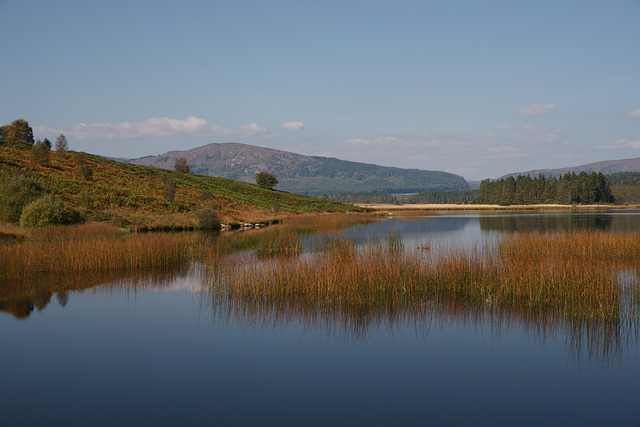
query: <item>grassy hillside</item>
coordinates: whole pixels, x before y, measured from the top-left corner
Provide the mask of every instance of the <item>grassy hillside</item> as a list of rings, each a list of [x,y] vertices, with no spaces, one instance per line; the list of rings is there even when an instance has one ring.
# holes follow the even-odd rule
[[[19,174],[25,174],[46,184],[54,194],[67,203],[84,211],[91,217],[99,219],[112,217],[123,218],[133,225],[151,226],[163,224],[186,225],[193,221],[192,213],[205,206],[213,206],[223,222],[250,222],[274,219],[291,214],[357,211],[355,207],[327,200],[261,188],[257,185],[226,179],[194,174],[188,174],[115,161],[91,154],[70,152],[65,157],[51,151],[48,161],[40,164],[31,160],[29,150],[3,146],[0,149],[0,180]],[[176,184],[175,198],[171,203],[163,197],[166,177],[171,177]],[[94,173],[87,178],[80,173],[83,165]]]
[[[285,191],[311,195],[334,194],[357,192],[372,192],[386,194],[431,191],[461,190],[470,188],[463,177],[445,172],[389,167],[322,157],[315,157],[250,145],[235,143],[215,143],[183,151],[173,151],[156,156],[151,156],[129,160],[134,163],[173,170],[176,159],[185,158],[189,163],[192,170],[201,174],[224,177],[247,182],[254,182],[256,172],[263,171],[275,174],[279,181],[278,188]]]

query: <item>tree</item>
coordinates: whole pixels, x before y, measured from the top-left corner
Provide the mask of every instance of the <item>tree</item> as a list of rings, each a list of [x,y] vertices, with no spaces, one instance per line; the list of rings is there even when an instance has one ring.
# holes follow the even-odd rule
[[[35,142],[33,135],[33,131],[28,122],[22,119],[18,119],[9,124],[0,127],[0,143],[21,146],[31,147]]]
[[[39,140],[31,147],[29,156],[32,161],[39,164],[47,163],[49,160],[49,149],[45,143]]]
[[[51,141],[47,138],[45,138],[42,142],[46,145],[49,150],[51,150],[53,147]]]
[[[266,172],[260,172],[256,174],[256,184],[264,188],[272,189],[278,184],[278,180],[274,174]]]
[[[190,167],[188,162],[186,158],[182,157],[181,157],[177,159],[176,158],[174,165],[174,169],[176,172],[183,173],[190,173]]]
[[[56,151],[61,155],[65,155],[68,150],[68,143],[67,139],[64,134],[59,134],[57,138],[56,137],[55,147]]]

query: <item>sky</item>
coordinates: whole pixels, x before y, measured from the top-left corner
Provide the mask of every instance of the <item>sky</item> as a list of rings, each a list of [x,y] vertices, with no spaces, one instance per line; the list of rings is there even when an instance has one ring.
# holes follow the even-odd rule
[[[30,122],[36,138],[53,140],[63,132],[72,150],[114,157],[132,158],[197,147],[208,143],[239,142],[293,152],[396,167],[448,171],[476,181],[525,170],[572,166],[604,160],[640,157],[640,0],[531,0],[314,1],[226,0],[134,1],[0,0],[0,125],[21,118]]]

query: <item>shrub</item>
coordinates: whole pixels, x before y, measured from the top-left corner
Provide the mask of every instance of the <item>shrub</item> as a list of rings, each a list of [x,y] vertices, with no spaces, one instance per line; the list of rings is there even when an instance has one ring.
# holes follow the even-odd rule
[[[79,223],[83,220],[81,212],[79,210],[67,205],[53,195],[49,194],[33,201],[24,207],[20,220],[20,226],[26,228],[53,225],[69,225]]]
[[[31,202],[47,193],[48,189],[41,183],[32,179],[23,176],[19,176],[7,180],[0,184],[0,220],[18,224],[24,207]]]
[[[78,168],[78,172],[80,176],[82,176],[85,180],[89,180],[91,179],[93,175],[93,171],[91,167],[86,164],[83,164]]]
[[[43,164],[49,162],[49,149],[46,144],[39,140],[31,147],[29,158],[34,162],[38,164]]]
[[[217,214],[216,210],[211,207],[204,207],[195,212],[197,221],[198,227],[203,230],[221,230],[221,224]]]

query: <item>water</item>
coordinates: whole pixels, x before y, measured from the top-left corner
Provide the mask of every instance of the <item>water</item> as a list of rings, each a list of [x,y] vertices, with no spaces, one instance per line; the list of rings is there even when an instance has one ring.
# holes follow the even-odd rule
[[[640,407],[636,400],[640,389],[640,349],[637,339],[625,335],[612,338],[614,344],[585,340],[585,335],[554,325],[529,324],[510,318],[493,318],[457,310],[426,310],[423,316],[380,319],[361,325],[319,321],[292,316],[255,316],[251,313],[222,311],[202,289],[203,283],[196,271],[174,272],[168,277],[113,279],[87,287],[79,277],[76,291],[45,296],[22,311],[22,319],[0,298],[0,363],[3,381],[0,408],[1,425],[188,425],[199,424],[236,425],[383,425],[418,424],[449,425],[507,425],[520,424],[639,425]],[[615,213],[583,215],[447,215],[401,218],[347,228],[340,233],[365,241],[373,237],[400,234],[407,249],[420,244],[473,246],[503,234],[526,229],[587,228],[626,230],[640,229],[640,214]],[[325,237],[305,236],[306,247]]]

